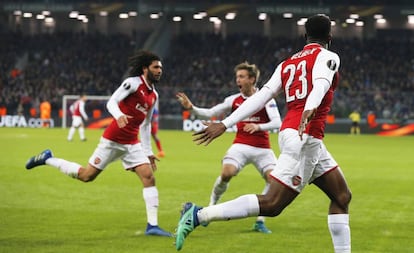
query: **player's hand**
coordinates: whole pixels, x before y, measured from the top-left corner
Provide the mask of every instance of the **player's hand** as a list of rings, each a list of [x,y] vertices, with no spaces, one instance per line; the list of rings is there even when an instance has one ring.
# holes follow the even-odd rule
[[[120,116],[117,120],[117,124],[119,128],[121,128],[125,127],[128,123],[128,118],[132,118],[132,116],[127,115],[124,115]]]
[[[189,98],[187,97],[185,93],[179,92],[176,95],[176,97],[181,104],[185,109],[190,110],[192,109],[193,105]]]
[[[151,167],[154,172],[157,170],[157,166],[155,161],[161,161],[154,155],[149,156],[147,157],[149,158]]]
[[[197,145],[203,144],[206,146],[216,138],[223,134],[226,130],[226,128],[224,124],[220,122],[216,123],[210,122],[203,122],[203,124],[207,126],[206,128],[193,134],[194,137],[193,140]]]
[[[315,114],[316,112],[316,107],[315,109],[303,111],[302,116],[300,122],[300,124],[298,128],[298,133],[301,141],[302,139],[303,141],[303,134],[305,131],[308,124]]]
[[[258,124],[252,123],[247,123],[249,124],[245,124],[243,128],[244,131],[250,133],[248,134],[253,134],[255,132],[260,131],[260,128]]]

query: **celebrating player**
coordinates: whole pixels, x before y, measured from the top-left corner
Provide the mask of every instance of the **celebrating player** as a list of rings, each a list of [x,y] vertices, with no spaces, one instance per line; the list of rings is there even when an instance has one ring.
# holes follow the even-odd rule
[[[84,128],[84,124],[82,118],[86,121],[88,120],[88,116],[85,111],[85,103],[87,99],[86,95],[81,95],[81,97],[77,100],[69,107],[70,111],[72,114],[72,124],[68,134],[67,139],[68,141],[72,141],[73,136],[76,130],[77,128],[78,130],[81,141],[86,141]]]
[[[269,186],[269,175],[271,171],[275,167],[277,160],[272,148],[271,150],[268,130],[273,130],[279,128],[281,123],[280,115],[275,101],[272,98],[261,110],[242,121],[237,124],[237,133],[232,145],[227,151],[222,161],[222,168],[221,175],[217,177],[212,190],[209,205],[215,205],[227,189],[230,181],[232,177],[237,175],[245,166],[251,163],[254,164],[258,171],[265,180],[266,184],[262,193],[265,194]],[[201,108],[193,105],[189,98],[183,92],[176,95],[184,108],[191,111],[198,116],[207,119],[234,111],[249,97],[258,91],[256,84],[260,74],[259,70],[256,65],[245,62],[235,66],[236,83],[239,88],[240,92],[226,97],[222,103],[218,104],[211,108]],[[263,216],[258,216],[253,228],[256,231],[264,233],[272,233],[265,225]]]
[[[227,202],[203,208],[189,202],[184,205],[177,229],[176,242],[176,249],[180,251],[186,237],[200,224],[207,224],[212,221],[236,219],[260,215],[267,216],[277,216],[296,198],[307,184],[312,183],[321,189],[330,199],[330,203],[327,220],[335,253],[346,253],[351,252],[351,244],[348,209],[351,198],[351,194],[341,170],[323,143],[326,118],[331,106],[338,80],[337,75],[340,63],[340,57],[335,53],[328,50],[331,40],[331,21],[326,15],[316,15],[309,18],[305,25],[307,43],[302,50],[296,53],[278,65],[273,75],[261,90],[245,101],[238,109],[220,123],[209,123],[207,128],[196,133],[194,141],[198,143],[207,145],[225,131],[227,127],[231,126],[262,108],[265,103],[282,91],[284,92],[288,111],[283,121],[279,135],[279,147],[281,152],[276,167],[270,174],[272,178],[268,192],[263,195],[248,194]]]
[[[143,184],[143,195],[146,206],[147,222],[146,235],[171,236],[171,233],[165,231],[158,226],[158,210],[159,202],[158,193],[153,172],[157,169],[155,160],[157,160],[152,151],[150,139],[150,126],[153,107],[159,97],[154,85],[159,82],[162,74],[162,64],[159,56],[147,51],[139,51],[129,59],[130,70],[129,75],[112,95],[107,103],[107,107],[114,119],[105,130],[96,149],[90,158],[86,168],[76,163],[59,158],[53,157],[51,150],[47,149],[38,155],[30,158],[25,167],[29,170],[37,166],[46,164],[57,168],[63,173],[69,176],[85,182],[92,181],[112,162],[120,158],[125,169],[136,173]],[[137,138],[140,133],[140,139]]]

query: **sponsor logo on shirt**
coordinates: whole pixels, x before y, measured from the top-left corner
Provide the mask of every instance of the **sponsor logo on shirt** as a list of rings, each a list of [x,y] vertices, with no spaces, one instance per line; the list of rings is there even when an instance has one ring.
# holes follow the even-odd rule
[[[148,104],[146,103],[143,105],[142,105],[139,103],[137,103],[135,107],[135,108],[141,112],[146,115],[148,110]]]
[[[249,117],[242,121],[256,122],[259,122],[260,121],[260,117],[256,116],[251,116],[253,117]]]

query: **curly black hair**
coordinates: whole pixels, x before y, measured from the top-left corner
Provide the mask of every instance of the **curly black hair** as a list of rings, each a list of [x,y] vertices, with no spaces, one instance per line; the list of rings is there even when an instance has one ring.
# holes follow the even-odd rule
[[[149,67],[153,61],[161,61],[161,58],[157,55],[149,51],[142,50],[138,50],[133,56],[129,57],[128,61],[128,65],[130,68],[129,72],[129,76],[139,76],[143,74],[143,68],[145,67]]]

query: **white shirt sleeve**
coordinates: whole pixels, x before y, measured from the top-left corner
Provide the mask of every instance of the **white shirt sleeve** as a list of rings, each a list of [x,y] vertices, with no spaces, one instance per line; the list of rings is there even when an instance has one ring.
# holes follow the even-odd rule
[[[313,78],[312,82],[313,82],[317,79],[321,79],[320,78],[328,80],[329,83],[331,83],[335,74],[338,70],[340,65],[340,61],[339,57],[336,53],[323,49],[318,55],[315,61],[312,71],[312,78]]]
[[[340,60],[338,55],[332,52],[327,50],[323,50],[316,59],[312,72],[312,81],[313,87],[307,99],[304,110],[311,110],[317,108],[320,104],[323,98],[329,89],[332,83],[335,73],[339,70]]]
[[[266,131],[267,130],[272,130],[280,128],[281,124],[281,118],[280,113],[278,109],[277,105],[274,99],[272,99],[266,104],[265,109],[266,111],[270,120],[266,123],[259,124],[260,130]]]
[[[280,72],[281,68],[281,64],[279,64],[272,76],[266,84],[259,91],[254,94],[241,104],[239,108],[236,110],[221,122],[228,128],[232,126],[246,118],[255,113],[264,107],[267,102],[275,96],[276,96],[279,91],[281,87],[281,77]]]
[[[239,95],[240,94],[235,94],[237,95],[232,95],[225,98],[223,102],[214,106],[210,108],[201,108],[193,105],[192,112],[198,116],[205,119],[208,119],[214,116],[218,116],[224,114],[226,114],[230,112],[232,107],[232,103],[235,97]]]
[[[118,103],[137,90],[138,86],[138,83],[133,81],[132,78],[128,78],[123,81],[123,82],[118,88],[112,95],[107,103],[107,108],[108,110],[115,119],[117,119],[123,115],[125,114],[120,110]]]
[[[305,104],[304,111],[308,110],[312,110],[318,107],[319,107],[320,104],[323,98],[329,89],[331,84],[329,83],[327,79],[316,79],[313,83],[313,87],[307,99]]]

